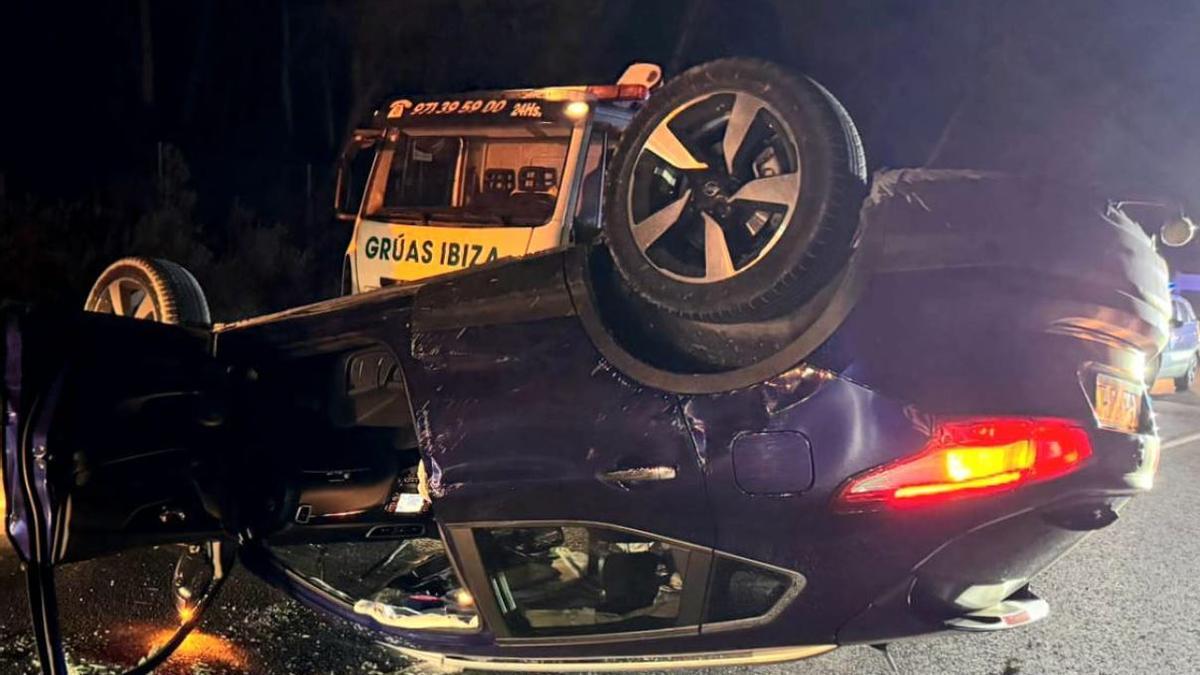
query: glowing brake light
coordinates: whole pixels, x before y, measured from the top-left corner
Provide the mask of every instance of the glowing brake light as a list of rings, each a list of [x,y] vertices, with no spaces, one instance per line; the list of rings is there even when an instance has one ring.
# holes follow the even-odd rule
[[[614,84],[610,85],[590,85],[586,87],[586,91],[598,100],[619,101],[638,101],[647,99],[649,95],[649,89],[646,85],[634,84]]]
[[[1092,454],[1089,437],[1083,428],[1069,421],[1056,419],[994,418],[941,423],[937,426],[928,443],[916,454],[868,471],[853,478],[839,491],[836,506],[841,511],[857,511],[888,507],[916,506],[956,498],[990,493],[1060,476],[1078,469]]]

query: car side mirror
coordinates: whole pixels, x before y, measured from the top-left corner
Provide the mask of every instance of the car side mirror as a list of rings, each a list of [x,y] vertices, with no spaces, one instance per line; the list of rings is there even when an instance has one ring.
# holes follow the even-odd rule
[[[200,610],[207,606],[223,584],[234,561],[234,547],[215,540],[204,544],[192,544],[183,548],[176,564],[173,576],[172,587],[176,608],[181,620],[186,623],[198,615]]]
[[[1164,245],[1170,247],[1181,247],[1189,243],[1194,238],[1196,231],[1196,225],[1187,216],[1181,215],[1165,221],[1160,229],[1159,238]]]
[[[359,129],[355,131],[338,161],[334,197],[334,212],[337,220],[353,222],[357,218],[373,158],[372,154],[364,151],[373,149],[383,137],[382,129]]]
[[[354,183],[349,164],[343,161],[338,163],[335,190],[334,212],[336,220],[353,222],[356,218],[358,209],[361,203],[361,195],[353,197],[350,186]]]

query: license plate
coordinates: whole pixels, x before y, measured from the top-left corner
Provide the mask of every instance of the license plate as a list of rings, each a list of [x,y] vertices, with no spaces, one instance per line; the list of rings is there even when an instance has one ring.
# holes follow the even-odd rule
[[[1102,373],[1097,374],[1094,408],[1099,427],[1130,433],[1136,432],[1139,426],[1142,397],[1141,387],[1121,379]]]

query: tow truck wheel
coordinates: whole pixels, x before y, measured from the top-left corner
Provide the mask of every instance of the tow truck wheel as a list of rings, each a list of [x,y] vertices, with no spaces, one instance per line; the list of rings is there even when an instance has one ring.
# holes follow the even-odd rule
[[[649,302],[681,316],[709,321],[734,322],[777,317],[801,306],[831,282],[851,254],[866,180],[865,157],[856,128],[838,101],[820,85],[767,62],[741,58],[716,61],[688,70],[663,86],[634,118],[618,146],[606,191],[607,214],[604,226],[615,265],[632,290]]]
[[[90,291],[84,306],[84,310],[167,323],[207,326],[211,324],[209,309],[201,287],[191,273],[181,266],[167,260],[136,257],[119,259],[103,271]]]

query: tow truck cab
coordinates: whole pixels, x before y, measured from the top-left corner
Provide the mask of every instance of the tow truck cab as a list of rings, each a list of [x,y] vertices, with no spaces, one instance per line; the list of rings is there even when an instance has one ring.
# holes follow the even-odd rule
[[[603,179],[612,146],[633,115],[633,106],[647,97],[651,87],[661,80],[661,69],[649,64],[633,64],[615,85],[575,86],[481,92],[442,97],[393,99],[376,111],[370,128],[357,130],[343,157],[339,178],[338,216],[356,223],[347,249],[343,277],[343,293],[352,294],[419,280],[489,262],[554,249],[599,230]],[[351,174],[352,163],[366,178],[359,190]],[[361,195],[354,211],[346,208],[350,195]]]

